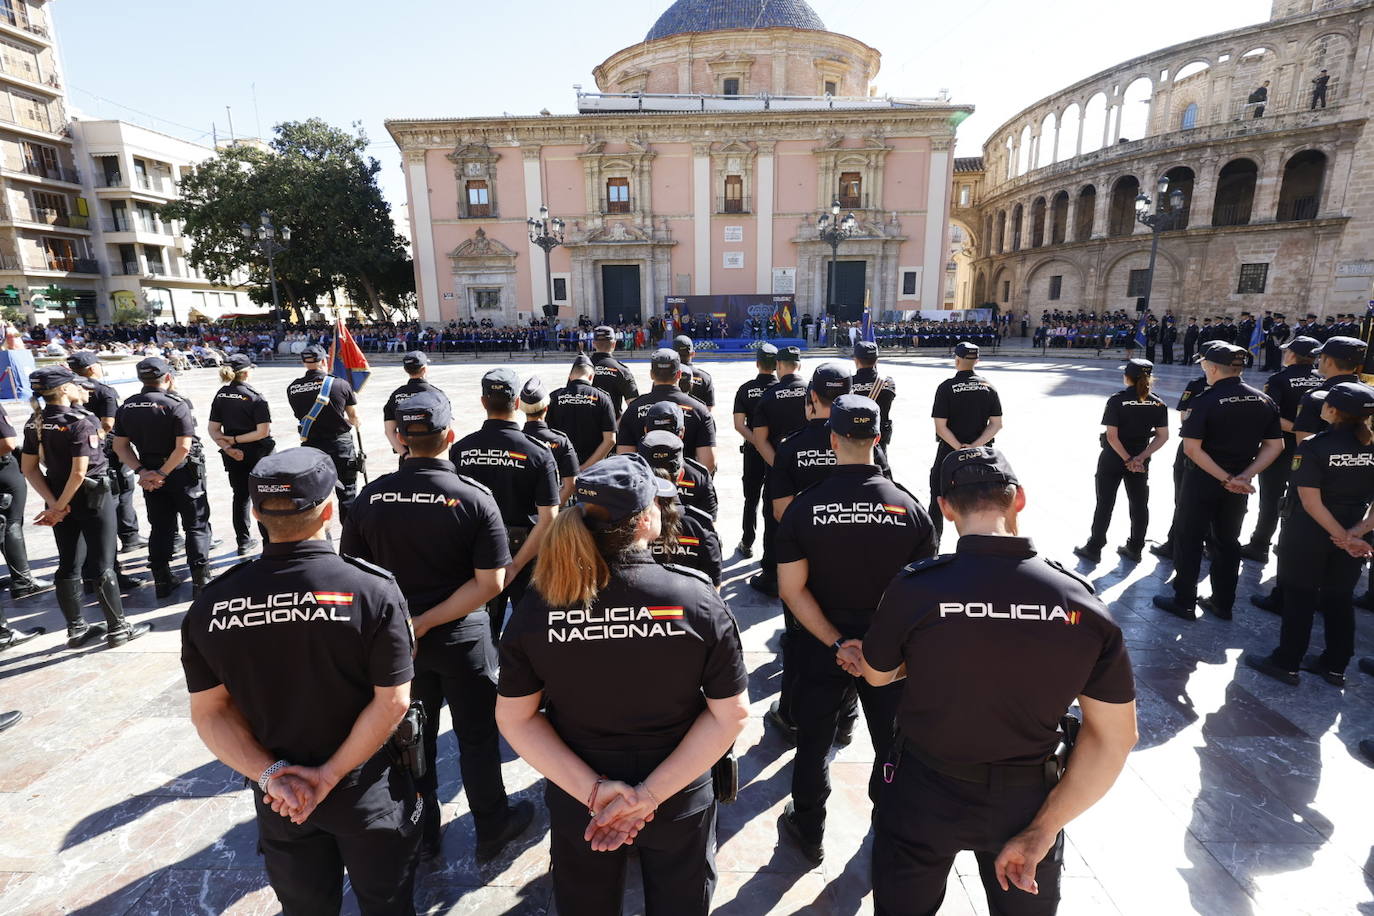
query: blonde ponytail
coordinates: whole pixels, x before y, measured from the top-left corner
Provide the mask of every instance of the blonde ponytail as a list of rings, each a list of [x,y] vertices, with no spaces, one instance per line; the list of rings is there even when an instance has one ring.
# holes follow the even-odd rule
[[[249,373],[248,369],[235,370],[231,367],[227,365],[221,365],[218,369],[218,373],[221,383],[226,385],[236,382],[242,382],[246,380]]]
[[[586,506],[575,506],[555,516],[537,558],[532,583],[548,603],[555,607],[570,607],[588,605],[609,582],[610,572],[585,521]]]

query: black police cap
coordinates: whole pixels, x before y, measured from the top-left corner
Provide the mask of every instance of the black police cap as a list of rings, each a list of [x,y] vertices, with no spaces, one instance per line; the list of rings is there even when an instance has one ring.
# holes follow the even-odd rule
[[[140,361],[136,367],[136,376],[143,381],[157,381],[172,373],[173,369],[169,363],[160,357],[149,357]]]
[[[100,363],[99,355],[93,351],[86,350],[82,350],[71,353],[66,360],[67,366],[75,372],[79,372],[80,370]]]
[[[281,451],[260,459],[250,474],[249,485],[251,501],[259,513],[266,515],[294,515],[320,505],[333,493],[337,482],[337,476],[332,459],[319,449],[303,446]],[[263,502],[275,497],[291,499],[293,509],[263,509]]]
[[[1359,382],[1341,382],[1328,389],[1318,389],[1310,392],[1314,399],[1342,412],[1359,416],[1374,416],[1374,388]]]
[[[1221,341],[1211,341],[1199,351],[1198,361],[1206,361],[1222,366],[1237,368],[1245,368],[1250,362],[1250,354],[1244,348]]]
[[[409,435],[425,435],[448,428],[451,421],[451,406],[446,396],[434,391],[422,391],[412,396],[401,403],[396,412],[397,433],[403,438]],[[413,429],[417,425],[421,425],[423,429]]]
[[[969,358],[976,359],[979,355],[979,347],[974,343],[963,341],[956,344],[953,350],[955,356],[959,358]]]
[[[301,353],[302,361],[306,363],[317,363],[322,362],[327,358],[327,354],[324,348],[318,345],[309,345]]]
[[[695,347],[693,339],[686,335],[677,335],[674,339],[672,348],[681,354],[688,354],[695,352]]]
[[[248,369],[256,368],[256,364],[254,363],[249,355],[242,353],[236,353],[228,356],[225,364],[236,372]]]
[[[778,356],[778,348],[774,345],[764,341],[757,346],[756,351],[759,356],[775,358]]]
[[[593,336],[595,340],[612,340],[615,336],[613,329],[605,325],[594,327]]]
[[[651,358],[651,367],[655,370],[667,370],[678,371],[681,367],[681,361],[677,351],[670,349],[662,348],[655,351]]]
[[[575,368],[589,369],[593,367],[591,359],[584,354],[578,354],[573,360],[571,366]]]
[[[852,372],[847,365],[835,362],[826,362],[816,367],[812,374],[809,388],[828,398],[832,399],[850,391],[852,387]]]
[[[666,430],[680,436],[685,432],[685,414],[679,405],[668,401],[662,401],[651,404],[644,415],[643,426],[645,431]]]
[[[1018,485],[1019,481],[1006,458],[995,448],[985,446],[957,450],[950,453],[941,464],[940,495],[944,496],[957,487],[977,484],[998,483]]]
[[[853,357],[857,359],[875,359],[878,355],[878,348],[876,342],[872,341],[861,340],[856,342],[854,348]]]
[[[65,366],[54,365],[35,369],[29,376],[30,387],[37,392],[51,391],[76,380],[75,374]]]
[[[574,493],[577,503],[597,507],[606,513],[609,524],[616,524],[644,510],[658,497],[671,497],[677,492],[674,484],[655,475],[647,461],[640,454],[623,454],[606,458],[580,473],[577,479]]]
[[[1128,377],[1132,379],[1137,379],[1144,376],[1153,374],[1154,365],[1151,361],[1143,359],[1135,358],[1128,360],[1126,364],[1120,367],[1122,372]]]
[[[526,404],[538,404],[548,399],[548,393],[541,379],[537,376],[533,376],[525,382],[520,392],[520,401]]]
[[[637,446],[637,451],[652,467],[675,472],[681,469],[684,445],[679,437],[670,432],[662,430],[656,430],[648,433]]]
[[[1348,360],[1364,359],[1366,351],[1366,345],[1363,341],[1356,338],[1341,336],[1333,336],[1320,345],[1314,352],[1315,355],[1328,355],[1335,359]]]
[[[801,362],[801,351],[798,346],[792,345],[778,349],[778,360],[795,364]]]
[[[481,388],[483,396],[499,396],[513,401],[517,396],[520,385],[518,377],[514,370],[506,367],[498,367],[487,371],[481,379]]]
[[[402,364],[405,369],[412,370],[427,366],[428,362],[427,355],[421,351],[409,351],[402,358]]]
[[[839,436],[850,438],[873,438],[878,435],[881,415],[879,405],[868,397],[852,394],[842,394],[832,403],[828,425]]]
[[[1282,345],[1282,348],[1290,350],[1301,357],[1309,358],[1313,357],[1320,346],[1320,342],[1313,338],[1303,335],[1295,337],[1287,343]]]

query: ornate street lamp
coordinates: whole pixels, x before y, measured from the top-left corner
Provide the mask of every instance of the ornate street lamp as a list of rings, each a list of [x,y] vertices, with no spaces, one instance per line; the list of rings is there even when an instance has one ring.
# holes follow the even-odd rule
[[[260,224],[256,229],[248,222],[241,223],[240,230],[243,237],[258,248],[268,259],[270,280],[279,341],[284,334],[284,322],[279,301],[278,286],[275,273],[275,256],[288,250],[292,232],[287,226],[277,227],[270,213],[264,210],[260,215]]]
[[[543,308],[545,318],[552,319],[557,316],[557,307],[552,303],[553,291],[551,269],[551,251],[565,242],[565,222],[560,218],[549,216],[549,208],[545,205],[541,205],[538,217],[532,217],[527,220],[530,242],[542,249],[545,255],[546,279],[546,290],[548,301]]]
[[[1169,178],[1161,176],[1158,183],[1158,192],[1154,201],[1142,191],[1135,200],[1136,220],[1152,229],[1151,251],[1144,295],[1144,308],[1137,307],[1138,312],[1147,311],[1150,305],[1160,234],[1179,227],[1184,215],[1184,192],[1180,189],[1169,190]]]
[[[858,223],[852,211],[840,220],[841,204],[837,199],[832,203],[829,214],[824,214],[819,218],[817,226],[819,238],[830,245],[832,252],[827,280],[826,307],[827,314],[836,315],[836,306],[834,301],[835,269],[839,245],[842,240],[852,237],[857,231]]]

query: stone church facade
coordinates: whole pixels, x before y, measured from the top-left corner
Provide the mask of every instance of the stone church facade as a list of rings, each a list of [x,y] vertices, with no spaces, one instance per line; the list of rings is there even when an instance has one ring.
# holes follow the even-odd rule
[[[389,120],[386,127],[404,154],[421,316],[427,323],[489,318],[498,324],[524,322],[552,301],[563,319],[630,320],[662,313],[665,296],[795,293],[799,313],[825,311],[829,285],[839,314],[857,318],[867,294],[878,313],[942,308],[955,128],[973,110],[944,100],[878,97],[871,88],[881,62],[879,51],[853,38],[828,31],[804,0],[678,0],[660,17],[643,42],[615,53],[593,71],[599,92],[578,93],[577,114]],[[553,250],[548,279],[543,252],[529,241],[526,221],[543,205],[567,224],[565,244]],[[818,237],[817,221],[836,202],[859,223],[855,236],[842,242],[831,282],[831,247]]]

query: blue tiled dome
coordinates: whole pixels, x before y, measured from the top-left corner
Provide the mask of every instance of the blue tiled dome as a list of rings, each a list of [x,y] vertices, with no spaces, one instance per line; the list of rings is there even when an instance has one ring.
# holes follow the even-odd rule
[[[677,0],[657,21],[646,36],[647,41],[678,34],[722,30],[783,27],[825,31],[825,24],[804,0]]]

